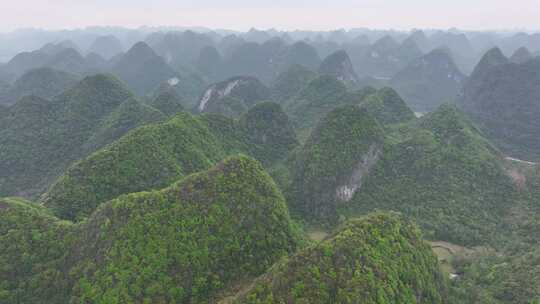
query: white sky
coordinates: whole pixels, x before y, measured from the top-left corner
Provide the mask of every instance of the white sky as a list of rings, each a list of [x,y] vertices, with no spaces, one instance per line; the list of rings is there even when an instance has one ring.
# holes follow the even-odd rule
[[[51,29],[73,28],[97,25],[116,25],[129,27],[170,25],[175,26],[204,26],[212,28],[224,28],[240,30],[246,30],[252,27],[262,28],[327,30],[328,29],[361,27],[406,29],[415,28],[446,28],[455,27],[463,29],[540,29],[540,0],[403,0],[266,0],[262,1],[250,0],[79,0],[0,0],[0,31],[8,31],[24,27],[39,27]]]

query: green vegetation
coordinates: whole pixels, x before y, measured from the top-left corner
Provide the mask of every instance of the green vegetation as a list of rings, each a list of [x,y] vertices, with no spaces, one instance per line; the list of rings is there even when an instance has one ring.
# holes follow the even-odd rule
[[[12,303],[36,303],[46,299],[52,303],[206,303],[220,291],[244,279],[260,275],[276,261],[297,249],[300,238],[290,220],[283,196],[259,163],[244,155],[227,159],[208,171],[191,175],[163,190],[125,195],[103,205],[87,220],[75,225],[57,220],[44,208],[31,203],[12,199],[1,199],[0,244],[0,277],[0,301]]]
[[[503,218],[508,202],[512,200],[515,190],[511,180],[506,173],[496,152],[464,118],[453,106],[443,106],[438,111],[426,116],[407,132],[400,132],[399,128],[397,133],[388,137],[381,159],[349,204],[343,206],[341,211],[347,214],[367,213],[374,210],[395,210],[415,219],[430,239],[443,240],[465,245],[493,244],[497,239],[502,238],[507,230]]]
[[[121,104],[108,115],[104,119],[100,124],[94,133],[85,144],[84,147],[88,154],[118,139],[130,130],[143,125],[160,121],[165,120],[165,116],[158,110],[143,104],[131,97]]]
[[[296,156],[292,166],[292,181],[288,196],[291,209],[307,218],[327,220],[336,220],[336,206],[339,201],[347,201],[358,186],[373,164],[379,156],[383,140],[383,133],[378,123],[367,111],[355,106],[343,106],[332,111],[320,122]]]
[[[47,100],[32,96],[23,98],[9,109],[7,115],[0,119],[0,196],[18,195],[28,197],[34,197],[41,193],[73,162],[116,139],[132,128],[141,124],[161,119],[158,112],[133,100],[133,96],[119,80],[109,75],[96,75],[84,79],[73,88],[51,100]]]
[[[247,132],[247,136],[250,143],[250,150],[252,155],[256,156],[256,158],[266,164],[271,164],[281,159],[296,147],[297,143],[296,136],[287,116],[278,104],[270,102],[264,102],[256,105],[252,108],[246,114],[241,117],[239,122],[242,128]]]
[[[59,217],[70,219],[80,219],[87,216],[101,203],[114,198],[121,194],[153,189],[159,189],[188,174],[209,168],[226,156],[240,152],[251,154],[267,163],[286,157],[288,149],[294,148],[295,139],[291,127],[287,128],[287,118],[277,105],[266,104],[249,112],[239,121],[216,115],[193,116],[184,112],[178,114],[166,122],[149,125],[136,129],[112,144],[73,165],[64,175],[60,177],[42,198],[43,203],[52,208]],[[264,117],[265,121],[259,121],[255,125],[253,116],[257,119]],[[288,145],[275,147],[287,143]]]
[[[54,97],[60,94],[69,88],[77,84],[80,76],[62,71],[49,68],[38,68],[28,71],[15,81],[15,83],[0,98],[0,103],[14,104],[21,98],[25,96],[32,95],[46,99]]]
[[[65,294],[69,292],[65,284],[64,275],[60,267],[67,254],[71,223],[63,222],[54,217],[49,210],[39,205],[17,198],[2,198],[0,202],[0,303],[39,303],[46,299],[50,303],[63,303]]]
[[[366,97],[360,106],[367,109],[367,111],[377,119],[380,123],[385,125],[406,122],[415,118],[414,114],[397,92],[390,88],[383,88]]]
[[[184,106],[182,104],[182,99],[173,87],[167,84],[160,87],[156,93],[154,98],[149,102],[150,105],[160,111],[169,118],[180,112],[184,110]]]
[[[313,80],[285,105],[285,109],[291,120],[300,139],[303,140],[307,138],[312,129],[324,116],[337,107],[344,105],[359,104],[366,96],[375,92],[375,89],[367,88],[354,93],[349,93],[344,83],[332,76],[326,75],[322,75]]]
[[[364,218],[351,221],[336,233],[318,244],[303,250],[273,267],[268,273],[257,279],[249,290],[237,298],[235,303],[247,303],[251,304],[266,303],[378,303],[446,303],[447,283],[439,269],[437,261],[429,246],[423,242],[416,227],[394,215],[376,214]]]

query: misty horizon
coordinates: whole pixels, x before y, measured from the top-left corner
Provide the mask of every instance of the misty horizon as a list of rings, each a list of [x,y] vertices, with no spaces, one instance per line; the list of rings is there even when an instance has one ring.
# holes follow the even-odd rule
[[[394,3],[368,0],[360,1],[343,0],[333,1],[331,5],[322,0],[310,1],[259,1],[255,3],[243,0],[232,0],[225,3],[220,1],[208,0],[193,2],[162,0],[152,2],[119,0],[112,3],[103,0],[91,1],[78,1],[54,0],[45,2],[34,0],[22,0],[4,5],[0,16],[3,20],[0,31],[4,33],[25,28],[38,28],[50,30],[79,29],[95,26],[135,28],[146,27],[200,27],[238,31],[246,31],[251,28],[264,29],[313,31],[362,28],[408,30],[419,28],[424,29],[443,29],[457,28],[464,31],[507,30],[539,31],[540,27],[537,17],[540,13],[540,7],[532,0],[510,1],[475,1],[474,5],[464,0],[460,0],[449,3],[435,3],[423,0],[415,0],[404,3]]]

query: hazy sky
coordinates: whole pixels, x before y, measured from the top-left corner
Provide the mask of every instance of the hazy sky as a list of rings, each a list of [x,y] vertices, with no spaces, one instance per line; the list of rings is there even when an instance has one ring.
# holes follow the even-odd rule
[[[464,29],[505,29],[526,28],[535,30],[540,29],[540,0],[355,0],[259,0],[72,0],[0,0],[0,31],[9,31],[20,27],[68,28],[83,27],[93,25],[119,25],[128,27],[169,25],[182,26],[201,26],[245,30],[251,27],[286,29],[328,29],[362,27],[407,29],[412,28],[445,28],[456,27]]]

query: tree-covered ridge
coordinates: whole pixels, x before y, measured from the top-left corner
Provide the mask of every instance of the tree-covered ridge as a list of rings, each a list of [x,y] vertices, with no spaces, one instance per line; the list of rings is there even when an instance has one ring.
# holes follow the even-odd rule
[[[21,98],[25,96],[31,95],[47,99],[54,97],[62,93],[67,89],[77,84],[79,80],[79,76],[66,72],[45,67],[46,68],[38,68],[30,70],[17,79],[0,97],[0,103],[9,104],[14,104]]]
[[[60,222],[42,207],[10,199],[1,199],[1,241],[0,261],[3,271],[0,275],[0,299],[7,302],[32,303],[47,299],[52,303],[74,302],[79,303],[207,303],[220,291],[243,279],[260,275],[280,258],[297,250],[300,238],[290,220],[284,199],[272,180],[259,163],[245,156],[237,156],[225,160],[212,169],[189,176],[163,190],[125,195],[103,205],[86,221],[76,224]],[[12,259],[22,259],[14,264]],[[23,268],[14,269],[13,265]]]
[[[347,202],[360,187],[365,177],[380,156],[383,140],[383,132],[377,121],[365,110],[353,105],[337,107],[325,117],[316,127],[304,145],[295,156],[292,166],[291,173],[292,178],[288,198],[292,209],[304,217],[319,220],[336,220],[337,215],[336,211],[337,205],[341,202]]]
[[[130,97],[122,103],[102,120],[92,135],[84,145],[85,154],[87,155],[112,142],[120,138],[130,130],[140,126],[165,120],[166,116],[160,110],[144,104],[132,97]]]
[[[161,114],[133,100],[123,103],[134,96],[123,84],[113,76],[101,74],[85,78],[73,88],[50,100],[47,100],[32,96],[24,98],[9,108],[7,113],[0,120],[0,196],[15,195],[32,197],[42,193],[56,177],[60,175],[71,163],[93,152],[92,148],[99,148],[124,134],[130,128],[159,119]]]
[[[437,260],[430,248],[422,239],[415,226],[395,215],[379,213],[349,222],[337,232],[320,243],[302,250],[298,253],[274,266],[268,273],[257,279],[249,290],[238,296],[235,303],[255,304],[260,303],[385,303],[446,303],[447,283],[439,268]]]
[[[333,76],[327,75],[322,75],[309,82],[298,94],[286,103],[285,109],[291,120],[299,136],[302,140],[308,137],[311,130],[324,116],[337,107],[344,105],[358,104],[368,95],[376,91],[370,87],[353,93],[348,92],[345,84]]]
[[[114,198],[121,194],[153,189],[159,189],[188,174],[209,168],[220,160],[229,155],[241,152],[250,154],[267,163],[286,157],[288,150],[294,147],[295,139],[291,128],[286,125],[288,120],[278,105],[266,104],[249,112],[239,121],[216,115],[193,116],[188,113],[182,112],[166,122],[148,125],[132,131],[112,144],[73,165],[64,175],[59,178],[42,198],[44,204],[51,207],[60,218],[76,219],[87,216],[101,203]],[[264,125],[253,124],[252,115],[258,118],[265,117]],[[275,147],[287,143],[284,147]]]
[[[393,124],[406,122],[414,119],[415,117],[414,113],[407,105],[397,92],[390,88],[383,88],[366,97],[360,105],[360,107],[364,108],[379,121],[383,125]]]
[[[184,110],[184,106],[182,104],[182,98],[173,87],[167,83],[160,86],[154,96],[149,102],[150,105],[160,111],[169,118],[175,115],[175,114]]]
[[[0,198],[0,303],[39,303],[45,300],[49,303],[64,303],[65,297],[69,291],[61,267],[69,249],[67,242],[70,238],[71,223],[61,221],[53,216],[49,210],[40,205],[18,198]]]
[[[387,137],[385,148],[380,160],[365,181],[364,185],[341,211],[347,214],[367,213],[374,210],[391,210],[398,211],[415,219],[429,238],[454,242],[467,245],[492,244],[506,233],[504,218],[508,202],[512,200],[515,193],[514,185],[502,166],[501,158],[492,147],[453,106],[443,106],[437,111],[416,122],[417,126]]]

